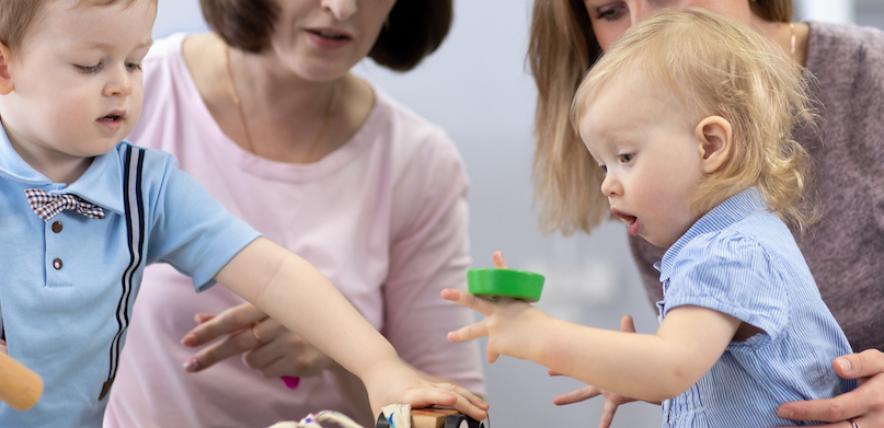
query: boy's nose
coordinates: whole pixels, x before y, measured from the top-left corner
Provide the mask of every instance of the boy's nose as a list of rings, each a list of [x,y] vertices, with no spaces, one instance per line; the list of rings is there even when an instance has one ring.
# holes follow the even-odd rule
[[[105,84],[103,92],[104,96],[129,96],[132,92],[132,80],[128,73],[117,73],[112,79]]]
[[[358,11],[357,0],[322,0],[321,4],[323,9],[330,11],[335,18],[340,21],[344,21],[348,19]]]

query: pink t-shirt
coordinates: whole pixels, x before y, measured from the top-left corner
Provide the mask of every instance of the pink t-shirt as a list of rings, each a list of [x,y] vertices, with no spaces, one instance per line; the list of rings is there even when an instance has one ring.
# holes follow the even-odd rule
[[[156,42],[144,63],[145,103],[142,119],[130,138],[134,143],[176,154],[182,168],[197,179],[217,200],[268,238],[302,256],[319,268],[366,318],[390,340],[404,360],[422,370],[452,380],[476,392],[484,393],[484,382],[477,344],[448,344],[445,333],[472,321],[471,313],[438,297],[442,287],[464,288],[469,259],[468,244],[467,180],[460,154],[443,131],[376,90],[374,106],[367,121],[349,142],[316,163],[301,165],[275,162],[254,156],[241,148],[224,135],[205,106],[181,55],[182,34]],[[186,374],[181,365],[196,351],[178,344],[182,336],[195,325],[193,318],[196,312],[219,312],[244,301],[223,287],[214,287],[202,293],[194,293],[190,279],[164,264],[147,268],[106,415],[105,426],[129,428],[143,426],[214,426],[263,427],[280,420],[294,420],[321,409],[336,409],[353,415],[353,405],[338,393],[330,374],[304,379],[296,390],[287,390],[279,378],[265,378],[235,356],[199,374]]]

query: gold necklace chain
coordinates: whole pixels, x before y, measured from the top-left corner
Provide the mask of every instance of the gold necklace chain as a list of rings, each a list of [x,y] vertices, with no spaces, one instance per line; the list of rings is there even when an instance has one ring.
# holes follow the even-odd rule
[[[258,156],[251,134],[249,130],[239,94],[236,85],[230,59],[230,52],[231,48],[225,44],[224,50],[225,56],[225,66],[227,74],[230,94],[232,100],[237,110],[241,126],[244,132],[248,151],[254,155]],[[326,128],[337,101],[338,91],[338,85],[334,84],[331,96],[325,112],[323,116],[323,120],[318,130],[316,135],[304,156],[306,160],[310,161],[310,156],[315,148],[324,136]]]

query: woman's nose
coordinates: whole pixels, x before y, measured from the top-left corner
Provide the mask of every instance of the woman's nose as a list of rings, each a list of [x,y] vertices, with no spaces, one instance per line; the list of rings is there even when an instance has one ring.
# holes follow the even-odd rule
[[[354,15],[358,11],[357,0],[322,0],[322,7],[327,10],[330,11],[335,18],[340,21],[345,21]]]

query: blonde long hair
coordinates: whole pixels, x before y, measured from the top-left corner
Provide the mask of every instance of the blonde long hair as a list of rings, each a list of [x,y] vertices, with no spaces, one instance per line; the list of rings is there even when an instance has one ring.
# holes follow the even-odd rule
[[[809,171],[809,157],[804,148],[791,138],[791,129],[797,120],[811,120],[805,81],[801,78],[802,68],[764,37],[747,26],[727,18],[696,9],[687,9],[682,11],[664,11],[630,29],[590,71],[576,91],[572,109],[572,121],[574,125],[605,86],[625,73],[638,72],[652,81],[662,82],[681,102],[673,108],[687,108],[694,117],[721,116],[730,122],[734,134],[724,164],[716,171],[704,177],[694,195],[694,209],[703,214],[726,197],[753,186],[758,188],[771,210],[801,231],[810,219],[802,204]],[[607,208],[606,197],[596,190],[591,204]],[[600,179],[604,176],[598,166],[591,165],[587,173]]]
[[[540,212],[540,227],[546,232],[559,231],[566,235],[579,231],[588,232],[604,219],[607,212],[607,205],[595,203],[594,198],[601,183],[600,178],[594,171],[595,166],[569,122],[571,104],[575,93],[584,75],[601,55],[601,50],[593,33],[586,8],[581,0],[535,0],[533,8],[528,60],[538,91],[535,116],[535,129],[536,147],[534,159],[535,200]],[[792,0],[757,0],[750,3],[756,16],[772,22],[788,22],[792,17]]]

